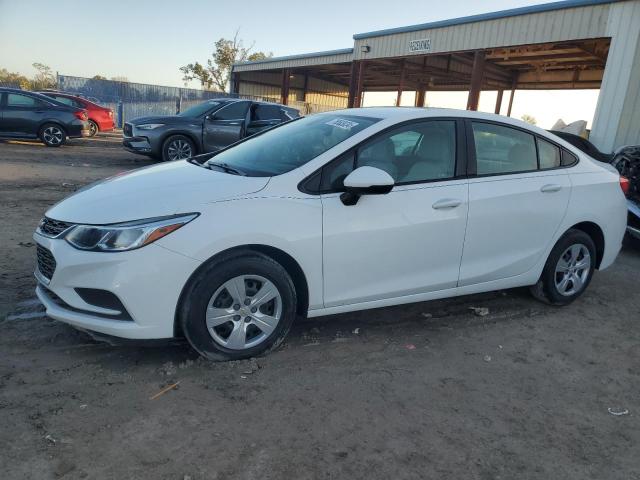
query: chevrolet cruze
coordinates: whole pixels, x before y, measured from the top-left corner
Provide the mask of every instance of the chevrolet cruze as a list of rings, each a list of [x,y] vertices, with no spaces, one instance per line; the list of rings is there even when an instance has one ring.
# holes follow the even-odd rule
[[[596,270],[610,267],[620,250],[626,224],[625,181],[612,167],[595,161],[555,135],[510,118],[466,111],[401,108],[364,108],[323,113],[288,122],[218,152],[132,171],[88,186],[49,209],[34,235],[37,245],[37,294],[51,317],[81,328],[127,338],[164,338],[183,335],[198,352],[212,360],[247,358],[279,346],[297,316],[318,316],[529,285],[535,297],[555,305],[569,304],[585,291]]]

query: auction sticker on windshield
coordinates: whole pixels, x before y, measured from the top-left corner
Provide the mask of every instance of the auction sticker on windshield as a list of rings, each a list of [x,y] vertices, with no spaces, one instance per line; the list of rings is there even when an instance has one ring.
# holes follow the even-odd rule
[[[359,123],[348,120],[339,118],[337,118],[325,123],[328,125],[335,126],[342,129],[349,130],[354,127],[358,125],[358,124]]]

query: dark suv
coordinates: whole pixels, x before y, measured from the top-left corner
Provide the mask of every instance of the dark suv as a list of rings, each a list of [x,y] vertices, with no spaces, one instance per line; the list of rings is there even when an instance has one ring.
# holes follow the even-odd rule
[[[90,136],[90,132],[86,110],[61,103],[43,95],[37,93],[8,88],[0,88],[0,137],[9,138],[40,138],[45,145],[55,147],[62,145],[69,138]]]
[[[127,150],[161,159],[165,161],[185,159],[197,154],[216,151],[255,133],[283,122],[299,117],[299,112],[295,109],[278,104],[235,99],[214,99],[194,106],[177,115],[138,118],[125,123],[123,145]]]

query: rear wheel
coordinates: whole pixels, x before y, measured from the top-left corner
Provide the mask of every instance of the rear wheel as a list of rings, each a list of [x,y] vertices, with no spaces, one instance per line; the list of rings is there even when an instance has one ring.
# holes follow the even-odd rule
[[[64,144],[67,138],[66,132],[61,126],[56,124],[51,123],[49,124],[45,124],[41,129],[39,135],[40,138],[45,145],[51,147],[58,147]]]
[[[590,236],[581,230],[569,230],[556,244],[550,254],[538,283],[531,288],[533,295],[540,300],[556,305],[565,305],[571,303],[583,293],[591,281],[596,263],[596,252],[594,243]]]
[[[218,361],[248,358],[265,353],[278,346],[287,334],[296,315],[296,295],[293,283],[285,269],[271,258],[256,252],[244,252],[206,266],[192,279],[183,296],[179,320],[185,336],[194,349],[208,359]]]
[[[184,135],[174,135],[165,140],[162,151],[162,159],[165,161],[181,160],[189,158],[195,155],[196,151],[193,141]]]
[[[98,127],[97,123],[92,120],[89,120],[89,135],[90,137],[94,137],[99,131],[99,127]]]

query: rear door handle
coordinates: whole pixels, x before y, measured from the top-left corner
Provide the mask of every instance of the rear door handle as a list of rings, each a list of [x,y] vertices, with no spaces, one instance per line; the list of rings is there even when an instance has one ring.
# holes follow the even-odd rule
[[[437,201],[432,205],[433,210],[434,209],[445,209],[454,208],[460,206],[462,203],[462,201],[458,199],[445,198]]]
[[[549,184],[542,186],[539,190],[544,193],[549,193],[556,192],[560,191],[562,187],[561,185],[553,184]]]

